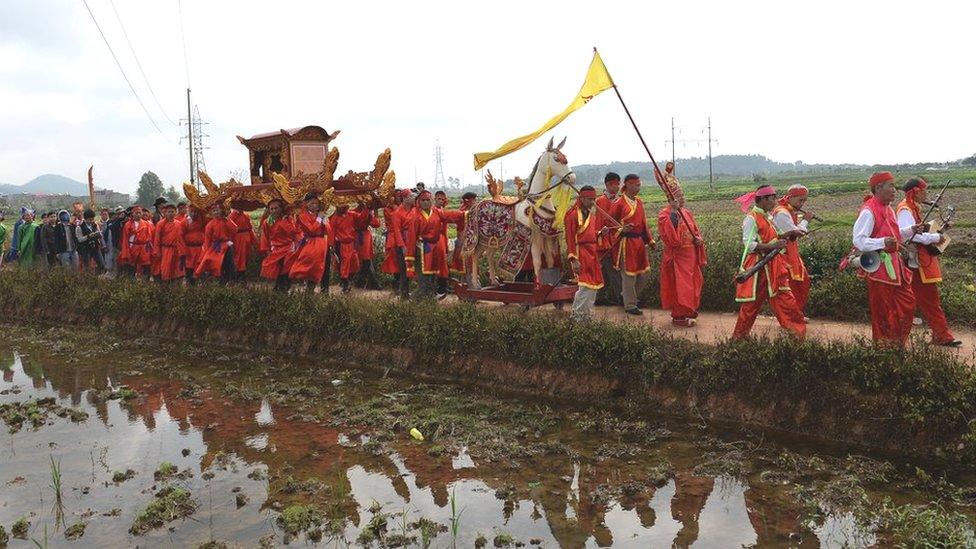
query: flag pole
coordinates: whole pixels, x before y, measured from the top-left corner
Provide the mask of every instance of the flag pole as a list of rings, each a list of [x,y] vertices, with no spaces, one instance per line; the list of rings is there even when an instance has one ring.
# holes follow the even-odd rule
[[[611,84],[624,110],[642,145],[650,159],[652,164],[655,178],[659,186],[665,194],[669,202],[674,200],[673,195],[665,183],[664,178],[656,162],[637,125],[611,76]],[[679,208],[678,212],[681,219],[691,235],[694,236],[695,234],[683,211]],[[596,47],[593,48],[594,53],[598,53]]]

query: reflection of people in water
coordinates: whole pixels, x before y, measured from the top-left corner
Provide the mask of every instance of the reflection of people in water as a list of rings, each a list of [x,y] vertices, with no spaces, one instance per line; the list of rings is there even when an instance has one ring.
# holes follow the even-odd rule
[[[682,526],[675,538],[673,547],[689,547],[698,539],[699,531],[699,517],[714,486],[714,477],[698,477],[688,472],[678,472],[675,477],[676,490],[671,502],[671,508],[672,518],[680,522]]]

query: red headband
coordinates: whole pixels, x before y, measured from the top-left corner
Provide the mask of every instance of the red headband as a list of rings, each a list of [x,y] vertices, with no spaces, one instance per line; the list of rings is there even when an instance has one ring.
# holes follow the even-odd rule
[[[591,189],[584,189],[586,190],[581,190],[579,193],[579,197],[582,198],[596,198],[596,194],[595,190]]]
[[[764,186],[757,190],[743,195],[733,200],[738,203],[741,211],[745,213],[749,212],[756,200],[768,196],[775,196],[777,191],[771,186]]]
[[[430,192],[425,190],[425,191],[420,192],[417,198],[419,200],[431,199],[432,195]]]
[[[892,173],[887,171],[882,172],[877,172],[872,175],[869,180],[869,185],[872,190],[879,185],[880,185],[889,181],[893,181],[894,177]]]
[[[801,185],[796,185],[790,187],[782,198],[780,198],[779,203],[785,206],[791,198],[808,196],[809,190],[805,187]]]

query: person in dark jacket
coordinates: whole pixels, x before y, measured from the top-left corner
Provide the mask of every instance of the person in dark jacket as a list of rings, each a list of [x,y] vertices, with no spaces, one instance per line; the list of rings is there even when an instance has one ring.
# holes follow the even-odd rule
[[[102,234],[94,220],[95,212],[89,209],[84,211],[82,223],[75,227],[75,239],[77,243],[78,259],[82,270],[93,270],[99,274],[105,272],[105,267],[102,252]]]

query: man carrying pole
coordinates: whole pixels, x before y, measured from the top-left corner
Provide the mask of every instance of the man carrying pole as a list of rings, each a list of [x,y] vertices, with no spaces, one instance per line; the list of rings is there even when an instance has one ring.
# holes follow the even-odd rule
[[[684,196],[682,190],[676,185],[672,190],[673,199],[658,213],[658,234],[664,245],[660,270],[660,295],[662,308],[671,311],[672,325],[690,328],[696,324],[703,283],[702,267],[707,261],[704,244],[700,231],[691,212],[684,208]],[[691,227],[691,231],[681,222],[682,218],[687,219]]]
[[[763,305],[767,300],[781,326],[802,340],[806,333],[806,324],[790,288],[788,272],[781,252],[786,246],[788,238],[796,234],[778,234],[769,216],[777,202],[775,189],[768,185],[762,185],[757,190],[736,199],[745,215],[742,226],[742,240],[744,248],[739,271],[746,270],[755,265],[767,254],[777,252],[770,261],[750,277],[738,282],[736,286],[736,301],[741,305],[732,337],[737,340],[747,337]]]
[[[614,260],[614,267],[620,272],[622,291],[622,298],[625,312],[632,315],[642,315],[641,310],[637,306],[639,294],[645,284],[650,266],[647,247],[654,248],[656,244],[648,227],[642,200],[637,196],[641,186],[641,179],[635,174],[628,174],[624,180],[624,191],[614,204],[609,212],[614,219],[624,227]]]

